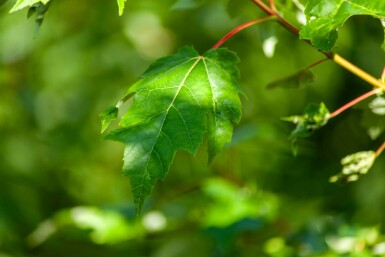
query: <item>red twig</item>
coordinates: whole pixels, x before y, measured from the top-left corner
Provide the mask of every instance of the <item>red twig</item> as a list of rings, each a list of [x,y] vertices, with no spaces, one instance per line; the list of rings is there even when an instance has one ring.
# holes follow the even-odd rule
[[[290,31],[297,36],[299,35],[299,30],[294,26],[286,20],[280,16],[279,16],[277,12],[268,6],[261,0],[250,0],[256,5],[267,14],[270,16],[276,16],[279,22]],[[307,41],[306,39],[305,41]]]
[[[255,4],[267,14],[271,16],[274,15],[276,15],[276,12],[275,12],[261,0],[250,0]]]
[[[217,42],[211,49],[215,49],[222,45],[225,42],[230,38],[242,30],[243,30],[253,25],[275,18],[275,16],[270,16],[266,17],[250,21],[240,25],[231,31]]]
[[[385,149],[385,142],[383,142],[383,144],[377,149],[375,155],[376,153],[376,157],[378,157]]]
[[[269,0],[271,10],[272,9],[275,13],[277,11],[274,0]]]
[[[330,114],[329,118],[333,118],[335,117],[344,111],[358,103],[373,95],[374,95],[379,92],[379,89],[374,89],[360,96],[344,105],[332,113]]]

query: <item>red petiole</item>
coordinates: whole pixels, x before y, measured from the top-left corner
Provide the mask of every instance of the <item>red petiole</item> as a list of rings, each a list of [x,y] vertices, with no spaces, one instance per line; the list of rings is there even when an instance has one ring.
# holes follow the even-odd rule
[[[262,22],[270,20],[275,19],[275,16],[269,16],[267,17],[266,17],[250,21],[240,25],[231,31],[217,42],[211,49],[215,49],[219,47],[225,42],[233,36],[239,32],[247,28],[256,24],[262,23]]]
[[[376,151],[375,153],[377,158],[385,149],[385,141]]]
[[[338,115],[356,104],[368,98],[369,97],[381,92],[379,89],[374,89],[360,96],[344,105],[332,113],[330,114],[329,119],[336,117]]]

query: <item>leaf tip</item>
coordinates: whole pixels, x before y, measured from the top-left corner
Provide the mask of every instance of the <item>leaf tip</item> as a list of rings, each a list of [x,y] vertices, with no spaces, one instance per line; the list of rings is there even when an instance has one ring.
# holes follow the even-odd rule
[[[109,126],[111,122],[115,120],[118,116],[118,108],[116,107],[110,107],[104,111],[99,115],[101,119],[101,133],[103,133]]]

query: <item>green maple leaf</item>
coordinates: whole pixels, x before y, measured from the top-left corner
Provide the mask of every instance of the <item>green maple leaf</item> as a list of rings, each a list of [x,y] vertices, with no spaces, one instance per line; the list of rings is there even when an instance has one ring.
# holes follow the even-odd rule
[[[43,3],[45,5],[51,0],[17,0],[17,1],[10,11],[11,13],[22,9],[26,7],[32,7],[36,4]]]
[[[338,30],[349,17],[356,15],[370,15],[376,18],[380,19],[385,30],[385,0],[309,0],[306,6],[305,13],[307,17],[307,24],[302,29],[299,36],[303,39],[309,39],[315,47],[323,51],[331,51],[335,45],[338,35]],[[385,51],[385,42],[382,46]]]
[[[126,96],[134,95],[132,104],[120,121],[120,129],[110,132],[107,138],[125,143],[123,173],[130,177],[134,201],[139,212],[143,204],[144,200],[151,192],[158,179],[164,179],[176,152],[178,148],[194,154],[207,134],[209,162],[223,147],[227,143],[231,141],[233,126],[239,122],[241,115],[241,105],[239,97],[240,89],[237,82],[238,72],[236,65],[238,59],[235,54],[225,49],[217,49],[208,51],[203,55],[199,55],[192,47],[184,47],[177,54],[163,58],[154,63],[142,76],[140,80],[129,89]],[[105,117],[110,118],[110,114]]]

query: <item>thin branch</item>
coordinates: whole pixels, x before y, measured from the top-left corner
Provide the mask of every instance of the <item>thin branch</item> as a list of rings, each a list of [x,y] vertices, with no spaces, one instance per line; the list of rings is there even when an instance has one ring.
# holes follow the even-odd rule
[[[230,38],[239,32],[253,25],[257,24],[270,20],[276,19],[276,17],[274,16],[269,16],[267,17],[266,17],[250,21],[243,24],[242,24],[231,31],[217,42],[211,49],[215,49],[222,45],[225,42]]]
[[[384,67],[381,77],[381,82],[384,83],[385,83],[385,67]]]
[[[375,155],[376,153],[376,157],[378,157],[385,149],[385,142],[383,142],[383,144],[377,149]]]
[[[267,14],[271,16],[276,15],[276,12],[274,11],[270,8],[261,0],[250,0],[254,3],[262,10]]]
[[[375,87],[380,88],[384,91],[385,91],[385,84],[380,81],[371,75],[361,69],[337,54],[333,54],[333,61],[352,73],[361,78],[362,79]]]
[[[384,81],[381,81],[359,68],[339,55],[338,54],[334,54],[330,52],[319,51],[339,65],[346,69],[370,84],[375,87],[381,88],[382,91],[385,91],[385,85]],[[273,9],[268,6],[261,0],[250,0],[255,4],[263,11],[270,16],[276,16],[278,21],[288,30],[297,36],[299,36],[299,30],[294,26],[282,17],[277,14]],[[310,44],[312,43],[308,40],[303,40]]]
[[[305,69],[310,69],[328,60],[329,60],[329,58],[325,58],[323,59],[322,59],[311,64],[306,67]]]
[[[256,5],[267,14],[270,16],[275,16],[279,19],[276,19],[287,29],[297,36],[299,35],[299,30],[294,26],[282,17],[275,11],[269,7],[261,0],[250,0]]]
[[[329,119],[333,118],[337,116],[346,110],[358,103],[368,98],[369,97],[381,92],[379,89],[374,89],[360,96],[344,105],[332,113],[330,114]]]
[[[269,0],[271,10],[272,9],[276,14],[277,11],[276,6],[274,0]]]

